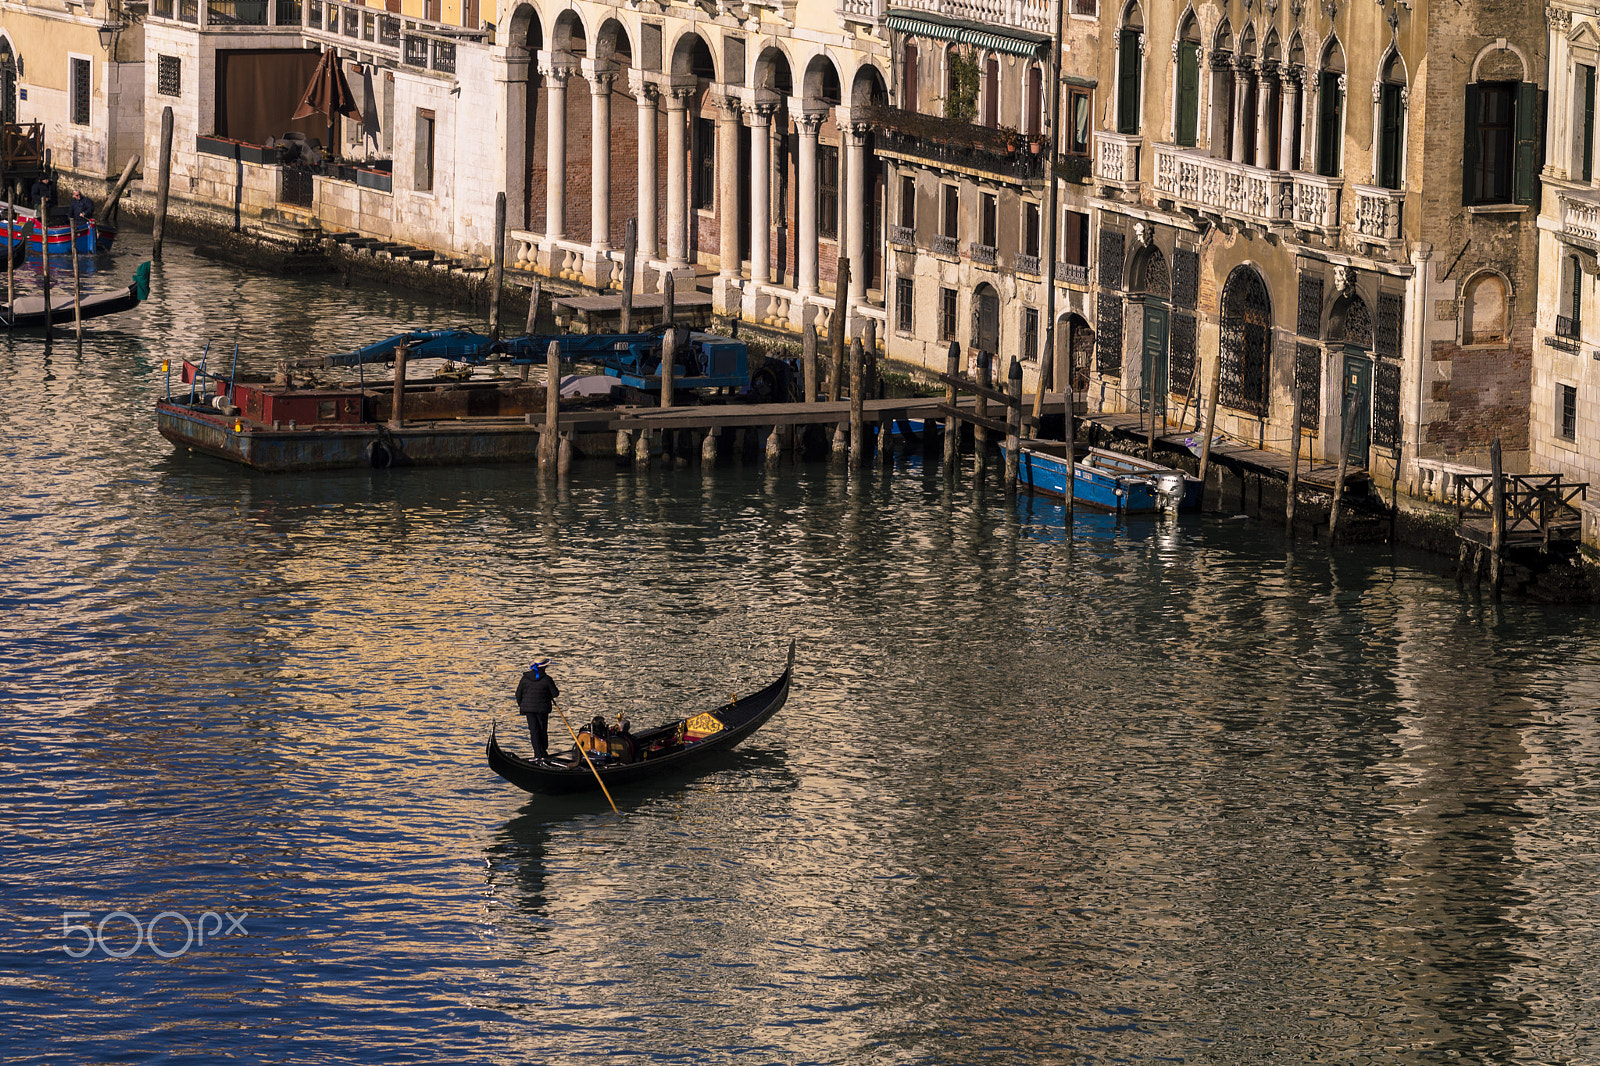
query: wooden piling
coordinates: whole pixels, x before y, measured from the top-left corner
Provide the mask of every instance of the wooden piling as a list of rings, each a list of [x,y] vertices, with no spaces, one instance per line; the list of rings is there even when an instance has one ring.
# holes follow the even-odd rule
[[[675,319],[675,275],[669,271],[664,275],[662,292],[663,296],[662,313],[662,324],[667,325],[672,325]]]
[[[1506,516],[1506,502],[1505,485],[1502,464],[1502,450],[1501,439],[1497,436],[1491,441],[1490,450],[1491,482],[1491,499],[1492,511],[1489,548],[1490,590],[1492,595],[1498,596],[1501,590],[1503,574]]]
[[[407,345],[402,343],[394,348],[394,378],[392,390],[391,415],[388,425],[391,430],[397,431],[403,428],[404,410],[404,394],[407,360]]]
[[[557,449],[557,477],[566,477],[570,471],[572,459],[572,442],[568,435],[562,434],[559,438]]]
[[[818,338],[814,321],[808,321],[804,329],[802,345],[802,355],[803,403],[815,403],[818,398],[818,384],[817,377],[818,371],[817,354]]]
[[[1356,414],[1360,407],[1360,397],[1352,395],[1348,397],[1342,425],[1342,431],[1339,443],[1340,455],[1335,481],[1329,519],[1329,541],[1330,545],[1336,542],[1337,534],[1348,464],[1348,444],[1353,431]]]
[[[630,458],[632,454],[633,442],[629,431],[622,429],[618,429],[615,434],[614,445],[615,452],[618,459],[624,461]]]
[[[706,433],[701,442],[700,451],[702,466],[714,465],[717,457],[719,428],[712,426]]]
[[[1220,371],[1220,357],[1214,357],[1211,363],[1210,385],[1206,397],[1206,413],[1198,472],[1200,482],[1199,493],[1200,508],[1204,506],[1212,438],[1214,434]]]
[[[620,330],[622,334],[630,334],[633,330],[633,295],[635,271],[635,260],[637,244],[637,217],[628,218],[625,228],[624,245],[623,272],[621,286],[621,307]]]
[[[546,384],[546,406],[544,426],[538,444],[538,464],[540,472],[550,472],[558,463],[558,442],[560,387],[560,343],[552,339],[547,349]]]
[[[1004,469],[1004,485],[1007,493],[1014,494],[1018,477],[1022,418],[1022,369],[1019,361],[1013,357],[1008,374],[1008,390],[1006,455]]]
[[[864,358],[862,340],[858,337],[853,340],[850,350],[850,395],[849,402],[850,454],[856,465],[862,465],[865,459],[863,394],[864,390]]]
[[[161,260],[166,215],[169,196],[174,116],[170,105],[163,108],[161,121],[160,147],[155,219],[153,223],[152,259]]]
[[[81,272],[77,244],[77,219],[69,215],[69,245],[71,253],[74,287],[74,326],[75,338],[82,340],[82,325],[81,302],[82,297],[81,282]]]
[[[953,414],[946,414],[944,426],[944,451],[943,456],[946,475],[951,477],[955,475],[959,427],[958,418]],[[960,349],[958,341],[951,341],[947,353],[947,376],[952,379],[958,376],[960,368]],[[956,386],[952,383],[946,383],[945,403],[953,412],[956,408],[957,398]]]
[[[47,237],[48,225],[47,203],[41,199],[37,206],[37,215],[44,251],[41,257],[43,276],[44,328],[44,340],[49,341],[52,337],[52,281]]]
[[[837,402],[840,398],[844,372],[845,340],[847,329],[847,296],[850,274],[850,259],[842,258],[838,261],[835,304],[830,320],[832,355],[827,384],[827,398],[829,402]]]
[[[975,420],[973,424],[974,437],[975,477],[981,481],[986,471],[988,432],[980,421]],[[977,363],[977,378],[980,388],[985,390],[992,387],[992,353],[980,350],[976,353]],[[988,415],[988,402],[983,392],[979,392],[975,399],[974,406],[975,413],[978,419],[985,419]]]
[[[650,431],[646,429],[640,431],[634,445],[633,458],[636,466],[645,467],[649,465],[650,455]]]
[[[773,424],[766,438],[765,449],[765,459],[768,466],[777,466],[781,460],[782,454],[782,444],[778,426]]]
[[[675,326],[669,326],[662,334],[662,352],[659,372],[661,384],[660,407],[669,408],[673,406],[674,394],[675,360],[678,340],[677,335],[678,331]]]
[[[503,191],[496,194],[490,281],[489,306],[489,334],[492,342],[500,338],[500,317],[501,297],[504,275],[504,258],[507,210],[506,195]]]
[[[1075,445],[1076,421],[1075,402],[1073,396],[1070,365],[1064,390],[1064,437],[1066,445],[1066,454],[1072,474],[1064,478],[1065,484],[1064,500],[1065,524],[1070,537],[1072,527],[1072,517],[1075,504]]]
[[[1286,534],[1291,542],[1295,537],[1295,517],[1297,493],[1298,466],[1302,444],[1301,433],[1302,427],[1301,390],[1297,387],[1292,390],[1292,406],[1290,456],[1291,462],[1288,477],[1285,507]]]
[[[11,329],[12,319],[12,308],[15,298],[14,275],[8,239],[6,266],[7,329]],[[8,184],[7,191],[7,232],[8,236],[15,234],[15,207]],[[23,240],[28,239],[24,233]]]
[[[136,155],[130,157],[121,174],[109,193],[105,204],[100,211],[99,218],[109,224],[115,225],[120,209],[120,200],[140,160],[140,156]]]
[[[882,387],[876,337],[876,319],[867,318],[863,325],[863,348],[865,359],[863,378],[866,398],[877,398],[881,397]]]

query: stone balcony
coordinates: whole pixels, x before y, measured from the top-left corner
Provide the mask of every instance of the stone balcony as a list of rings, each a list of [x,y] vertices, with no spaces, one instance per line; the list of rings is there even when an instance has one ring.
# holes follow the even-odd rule
[[[1096,182],[1105,187],[1135,196],[1140,186],[1139,169],[1143,137],[1138,134],[1126,134],[1107,131],[1094,131],[1094,173]]]
[[[1295,171],[1277,171],[1212,157],[1198,150],[1160,144],[1152,146],[1155,154],[1153,185],[1157,198],[1195,212],[1272,231],[1302,230],[1336,240],[1340,224],[1340,196],[1344,180]]]
[[[1405,191],[1374,186],[1354,185],[1351,190],[1355,201],[1355,239],[1362,244],[1391,251],[1399,249],[1402,245],[1402,214],[1405,198]]]
[[[1600,191],[1586,188],[1557,188],[1559,228],[1562,240],[1593,250],[1600,250]]]
[[[1053,34],[1053,5],[1047,0],[897,0],[896,8],[947,19],[957,20],[981,26],[991,26],[1047,35]],[[852,0],[845,0],[847,7]]]

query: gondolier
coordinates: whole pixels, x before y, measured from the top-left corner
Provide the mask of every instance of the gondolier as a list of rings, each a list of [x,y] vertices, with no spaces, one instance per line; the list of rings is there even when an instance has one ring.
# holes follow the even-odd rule
[[[527,717],[531,741],[536,759],[543,760],[548,757],[548,722],[554,699],[559,696],[558,686],[548,672],[549,660],[535,660],[522,676],[515,695],[519,708],[519,713]]]

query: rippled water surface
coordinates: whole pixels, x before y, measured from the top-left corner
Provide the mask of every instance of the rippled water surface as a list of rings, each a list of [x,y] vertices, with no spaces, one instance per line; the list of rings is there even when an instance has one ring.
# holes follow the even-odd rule
[[[1442,560],[1365,547],[1290,546],[1270,527],[1221,515],[1126,524],[1061,511],[962,477],[954,491],[917,461],[854,475],[822,465],[631,471],[590,463],[557,485],[520,466],[261,477],[172,449],[152,426],[164,355],[222,354],[252,368],[468,316],[355,286],[254,276],[172,246],[140,311],[94,324],[82,344],[18,336],[0,344],[0,701],[5,741],[0,762],[0,1021],[7,1061],[655,1063],[1588,1063],[1600,1058],[1596,851],[1600,627],[1592,610],[1481,602],[1457,590]],[[706,771],[595,799],[533,800],[488,772],[482,750],[490,726],[526,745],[509,693],[530,654],[550,654],[571,716],[627,710],[639,724],[707,707],[776,676],[791,637],[799,643],[795,693],[773,723]],[[89,283],[123,285],[149,240],[132,234]]]

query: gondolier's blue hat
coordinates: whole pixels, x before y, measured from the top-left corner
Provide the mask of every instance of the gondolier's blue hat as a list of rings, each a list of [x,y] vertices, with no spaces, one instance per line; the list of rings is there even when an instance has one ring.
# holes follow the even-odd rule
[[[541,672],[543,668],[550,665],[551,660],[547,659],[537,659],[532,662],[529,669],[537,676]]]

